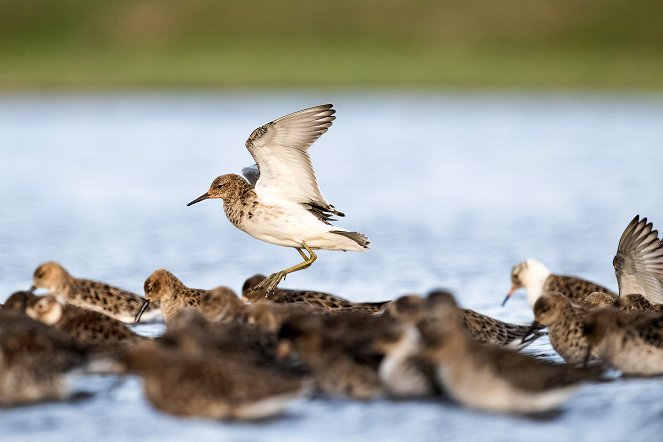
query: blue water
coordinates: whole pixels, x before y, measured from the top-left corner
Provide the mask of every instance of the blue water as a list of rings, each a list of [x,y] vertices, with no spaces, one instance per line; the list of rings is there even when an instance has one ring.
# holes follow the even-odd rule
[[[512,322],[530,322],[532,314],[522,293],[503,308],[498,307],[509,285],[510,266],[523,259],[535,256],[557,273],[575,274],[617,288],[611,263],[621,232],[636,213],[651,218],[657,227],[663,227],[663,97],[635,96],[471,94],[331,94],[310,92],[295,94],[174,94],[3,96],[0,105],[0,299],[30,285],[32,270],[44,260],[58,260],[76,276],[102,280],[141,293],[144,279],[156,268],[166,267],[190,286],[206,288],[224,284],[239,290],[246,276],[285,268],[299,261],[298,253],[254,240],[228,224],[217,202],[206,202],[187,208],[185,204],[205,191],[214,177],[253,163],[243,144],[252,129],[287,112],[329,101],[339,110],[333,126],[310,150],[324,196],[348,216],[336,224],[368,234],[373,246],[367,253],[322,252],[312,268],[289,276],[284,286],[326,290],[354,300],[381,300],[438,287],[452,288],[463,305]],[[163,440],[420,440],[650,440],[659,438],[663,427],[663,382],[659,379],[624,380],[582,388],[554,417],[544,421],[476,413],[444,402],[357,402],[338,400],[302,400],[283,418],[256,425],[177,419],[155,412],[144,399],[139,380],[93,377],[80,380],[76,387],[96,393],[92,399],[0,410],[0,441]],[[541,340],[532,351],[552,355],[550,344]]]

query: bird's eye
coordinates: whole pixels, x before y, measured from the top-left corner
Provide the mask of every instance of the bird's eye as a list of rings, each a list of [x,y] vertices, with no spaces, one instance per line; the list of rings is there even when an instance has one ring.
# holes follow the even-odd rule
[[[218,184],[220,185],[216,185],[217,190],[218,189],[221,189],[223,186],[223,184]]]

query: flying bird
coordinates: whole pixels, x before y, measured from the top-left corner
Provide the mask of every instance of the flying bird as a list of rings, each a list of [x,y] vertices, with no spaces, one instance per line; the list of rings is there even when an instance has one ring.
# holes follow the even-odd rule
[[[255,129],[245,143],[256,164],[242,170],[246,179],[234,174],[225,174],[214,179],[208,191],[188,204],[192,205],[207,199],[218,198],[222,199],[225,214],[232,224],[253,237],[276,245],[295,248],[303,259],[300,263],[271,275],[255,286],[254,290],[270,294],[289,273],[308,268],[318,258],[313,250],[366,251],[370,242],[365,235],[331,225],[334,216],[346,216],[326,200],[321,193],[308,152],[309,147],[332,125],[335,111],[330,103],[305,109],[289,114]]]

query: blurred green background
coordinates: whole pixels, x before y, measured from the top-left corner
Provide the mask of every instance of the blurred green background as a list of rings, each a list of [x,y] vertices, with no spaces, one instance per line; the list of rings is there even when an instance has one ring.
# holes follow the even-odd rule
[[[0,0],[0,90],[64,89],[269,88],[346,88],[498,88],[659,90],[663,88],[663,1],[659,0],[409,0],[282,0],[250,0],[240,1],[180,0],[105,1],[83,0]]]

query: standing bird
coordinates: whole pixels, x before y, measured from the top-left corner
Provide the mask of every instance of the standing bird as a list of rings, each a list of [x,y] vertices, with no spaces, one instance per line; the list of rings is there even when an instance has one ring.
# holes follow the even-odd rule
[[[67,334],[80,345],[102,350],[112,348],[112,349],[130,346],[149,339],[135,333],[122,322],[98,312],[58,302],[57,298],[51,295],[36,297],[29,302],[25,313],[32,318],[63,332]]]
[[[372,302],[353,302],[339,296],[327,293],[311,290],[298,290],[278,288],[274,290],[270,297],[269,301],[273,303],[282,304],[296,304],[305,305],[332,313],[352,311],[356,311],[376,315],[381,315],[390,301]],[[246,280],[242,288],[242,296],[244,300],[254,303],[260,301],[261,295],[253,291],[253,287],[265,279],[265,275],[256,275]]]
[[[541,360],[509,349],[488,344],[482,344],[471,338],[462,323],[462,314],[453,297],[446,292],[427,299],[427,316],[419,325],[423,347],[422,355],[434,368],[437,380],[451,397],[466,406],[485,411],[526,414],[545,412],[557,408],[566,400],[581,383],[600,378],[601,367],[580,368]]]
[[[353,251],[365,251],[369,244],[368,238],[362,234],[331,225],[332,215],[345,216],[324,198],[319,188],[307,149],[332,125],[335,111],[330,103],[306,109],[287,115],[254,130],[246,142],[246,146],[257,164],[242,171],[248,181],[235,174],[222,175],[215,179],[207,192],[189,203],[188,206],[210,198],[223,198],[224,212],[232,224],[255,238],[277,245],[295,248],[303,258],[303,262],[271,275],[255,286],[254,290],[269,293],[290,273],[308,268],[317,258],[314,249]]]
[[[225,320],[230,320],[237,315],[241,315],[241,301],[231,289],[221,286],[214,290],[197,289],[188,287],[174,275],[165,269],[157,269],[147,278],[144,284],[145,300],[135,318],[136,323],[140,322],[143,312],[152,303],[156,303],[161,306],[165,322],[169,323],[179,311],[187,309],[196,309],[210,321]]]
[[[586,316],[583,323],[583,333],[587,340],[589,347],[587,352],[588,358],[592,354],[612,367],[628,375],[650,376],[663,374],[663,317],[660,313],[642,312],[635,312],[627,313],[613,309],[595,310]]]
[[[504,306],[514,293],[520,288],[524,288],[527,293],[527,299],[532,309],[540,297],[545,294],[554,292],[559,293],[576,303],[581,303],[584,298],[594,292],[601,292],[606,293],[610,296],[618,296],[608,289],[595,283],[576,276],[562,275],[552,273],[544,264],[537,260],[530,258],[514,266],[511,273],[512,288],[507,294],[501,305]]]
[[[618,244],[618,248],[613,260],[613,264],[619,289],[618,295],[603,287],[578,277],[553,274],[545,265],[534,259],[529,259],[518,264],[512,268],[512,287],[501,304],[504,305],[517,289],[526,288],[529,304],[533,307],[539,297],[543,294],[554,292],[560,293],[576,303],[582,303],[586,297],[595,292],[602,292],[614,299],[628,295],[641,295],[652,304],[663,304],[663,243],[658,236],[658,231],[653,229],[653,224],[646,219],[636,215],[623,232]]]
[[[133,293],[111,285],[101,282],[73,277],[63,266],[56,262],[50,261],[40,265],[35,271],[33,277],[33,285],[30,290],[31,293],[38,288],[44,288],[48,290],[48,294],[55,296],[59,302],[98,312],[125,323],[131,323],[144,302],[143,298]],[[145,320],[153,320],[161,315],[158,303],[152,303],[144,313]]]

